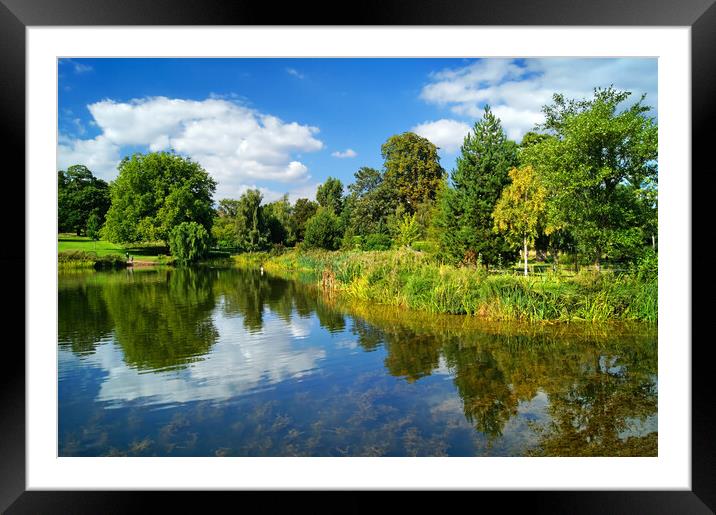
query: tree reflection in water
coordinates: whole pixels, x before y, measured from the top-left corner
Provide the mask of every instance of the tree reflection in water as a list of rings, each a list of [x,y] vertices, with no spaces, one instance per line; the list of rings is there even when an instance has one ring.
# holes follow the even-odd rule
[[[520,403],[528,403],[540,392],[548,397],[549,424],[531,424],[541,441],[531,454],[552,456],[607,455],[656,455],[656,428],[648,429],[649,422],[655,423],[657,411],[657,390],[656,386],[657,352],[655,328],[628,324],[593,326],[579,324],[546,326],[488,323],[451,316],[435,316],[401,310],[362,306],[357,312],[355,327],[362,346],[368,350],[383,342],[388,354],[385,363],[390,373],[412,382],[430,374],[438,368],[440,357],[444,357],[453,375],[453,381],[461,398],[466,419],[491,440],[501,436],[506,423],[517,414]]]
[[[382,306],[342,305],[321,296],[314,287],[245,270],[199,269],[143,271],[61,276],[59,292],[59,344],[79,356],[90,356],[101,342],[113,336],[127,365],[140,371],[163,372],[182,369],[199,360],[205,359],[221,336],[216,317],[239,318],[249,335],[267,331],[267,315],[289,324],[312,319],[330,333],[349,335],[364,352],[384,351],[383,371],[398,379],[393,388],[373,373],[352,378],[355,398],[340,398],[347,390],[325,388],[335,392],[333,413],[325,406],[311,423],[317,432],[299,446],[301,432],[289,426],[299,415],[273,414],[270,427],[281,435],[282,448],[267,442],[266,421],[257,420],[242,446],[257,445],[245,454],[260,454],[261,447],[282,454],[318,452],[319,442],[330,441],[337,456],[350,447],[351,437],[360,426],[365,441],[360,454],[385,454],[398,447],[403,454],[448,453],[449,428],[423,439],[418,428],[427,423],[426,415],[405,414],[384,399],[408,393],[436,374],[449,378],[460,401],[465,420],[489,442],[499,442],[507,426],[538,399],[544,399],[544,417],[528,422],[533,442],[523,451],[533,455],[564,456],[589,455],[656,455],[657,366],[656,328],[639,325],[537,325],[488,323],[473,317],[431,315]],[[232,422],[234,427],[248,428],[252,418]]]

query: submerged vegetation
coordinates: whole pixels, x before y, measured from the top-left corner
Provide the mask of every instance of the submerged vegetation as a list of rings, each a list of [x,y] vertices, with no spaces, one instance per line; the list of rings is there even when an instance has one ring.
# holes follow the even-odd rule
[[[642,262],[641,266],[626,273],[583,271],[569,275],[565,272],[552,272],[529,277],[500,273],[490,273],[479,267],[458,267],[441,263],[428,254],[404,247],[398,250],[365,252],[355,251],[290,251],[282,254],[250,253],[234,256],[237,266],[255,268],[262,266],[268,272],[281,276],[295,276],[315,283],[328,293],[347,299],[403,307],[437,313],[478,315],[482,318],[497,320],[553,321],[580,321],[635,320],[653,322],[657,321],[657,278],[654,263]]]
[[[254,270],[187,268],[64,274],[59,280],[59,346],[64,358],[71,354],[81,359],[60,359],[60,366],[91,371],[100,366],[113,372],[80,374],[80,381],[94,381],[98,388],[70,388],[78,374],[60,373],[60,455],[92,455],[120,452],[130,455],[212,456],[219,450],[226,455],[385,456],[438,455],[655,456],[657,452],[657,327],[644,323],[552,324],[488,321],[475,317],[430,314],[368,303],[343,304],[338,297],[321,296],[304,284]],[[91,406],[104,409],[110,401],[112,417],[76,407]]]

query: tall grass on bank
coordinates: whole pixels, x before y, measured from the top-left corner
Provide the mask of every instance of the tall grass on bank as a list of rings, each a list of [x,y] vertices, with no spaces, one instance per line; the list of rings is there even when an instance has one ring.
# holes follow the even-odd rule
[[[439,263],[424,253],[403,248],[398,250],[366,252],[354,251],[291,251],[274,257],[266,253],[243,254],[233,257],[237,266],[257,268],[262,265],[266,271],[277,275],[297,277],[318,282],[323,289],[328,289],[344,298],[380,304],[404,307],[435,313],[467,314],[495,320],[554,321],[585,321],[636,320],[657,322],[657,280],[636,275],[586,272],[568,278],[555,274],[527,277],[505,274],[489,274],[482,269],[450,266]]]
[[[93,268],[98,270],[105,269],[117,269],[126,267],[126,261],[124,257],[113,254],[102,255],[98,256],[96,253],[77,250],[58,252],[58,269],[65,270]]]

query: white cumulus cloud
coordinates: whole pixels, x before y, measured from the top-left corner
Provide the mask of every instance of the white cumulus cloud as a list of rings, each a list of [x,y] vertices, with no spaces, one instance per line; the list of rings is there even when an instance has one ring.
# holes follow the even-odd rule
[[[77,164],[83,164],[97,175],[103,178],[108,179],[112,177],[112,171],[116,170],[116,166],[120,159],[119,151],[119,147],[101,135],[95,138],[87,140],[70,138],[61,136],[59,141],[57,154],[58,162],[58,169],[65,170],[70,166]]]
[[[628,102],[635,102],[643,93],[647,94],[646,103],[655,109],[657,105],[657,59],[637,58],[553,58],[513,59],[491,59],[478,60],[464,67],[439,71],[430,75],[430,80],[421,90],[420,97],[429,103],[447,107],[456,115],[476,120],[482,116],[484,105],[489,104],[496,115],[500,118],[509,137],[518,140],[537,123],[543,121],[542,106],[551,102],[553,93],[562,93],[568,98],[592,98],[594,87],[613,87],[633,92]]]
[[[471,128],[468,124],[454,120],[445,119],[441,119],[436,121],[422,123],[412,128],[411,131],[427,139],[443,150],[450,153],[456,152],[461,146],[466,135],[470,132]]]
[[[63,138],[58,148],[58,165],[85,164],[102,178],[111,179],[115,177],[121,149],[127,146],[144,147],[151,151],[173,150],[200,163],[218,182],[216,198],[234,197],[251,182],[259,180],[293,183],[304,183],[310,179],[307,166],[293,157],[295,153],[319,151],[324,144],[316,138],[319,128],[293,122],[287,123],[272,115],[263,113],[223,98],[209,98],[202,101],[161,97],[152,97],[122,102],[103,100],[88,106],[95,125],[102,133],[90,140]]]
[[[332,153],[331,156],[338,158],[353,158],[357,156],[357,153],[353,150],[349,148],[344,151],[337,151]]]

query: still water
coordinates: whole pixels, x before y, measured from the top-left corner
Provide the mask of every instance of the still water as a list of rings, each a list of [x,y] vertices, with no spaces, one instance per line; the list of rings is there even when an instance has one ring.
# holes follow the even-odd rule
[[[58,344],[59,456],[511,456],[550,455],[632,456],[657,454],[657,338],[655,326],[571,324],[544,326],[482,322],[473,317],[438,316],[367,305],[341,306],[305,284],[242,270],[209,268],[60,274]]]

